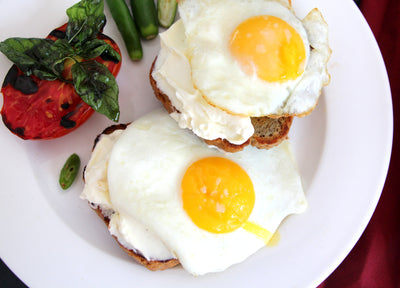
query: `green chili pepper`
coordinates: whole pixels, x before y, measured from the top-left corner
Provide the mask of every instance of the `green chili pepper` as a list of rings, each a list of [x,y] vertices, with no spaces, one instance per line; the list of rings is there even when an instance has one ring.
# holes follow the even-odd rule
[[[79,157],[78,155],[74,153],[68,158],[63,167],[60,173],[59,182],[60,185],[62,189],[66,190],[67,189],[71,186],[75,179],[79,171],[80,166],[81,162]]]
[[[177,8],[177,0],[158,0],[157,3],[157,10],[158,20],[159,24],[163,27],[168,28],[173,24],[176,14]]]
[[[136,26],[125,0],[105,0],[108,6],[112,16],[116,24],[118,29],[121,34],[126,46],[129,57],[134,61],[142,59],[143,53],[139,32]]]
[[[136,23],[141,36],[145,39],[148,40],[155,38],[158,34],[158,27],[157,12],[154,0],[130,0],[131,7],[134,18],[135,23]]]

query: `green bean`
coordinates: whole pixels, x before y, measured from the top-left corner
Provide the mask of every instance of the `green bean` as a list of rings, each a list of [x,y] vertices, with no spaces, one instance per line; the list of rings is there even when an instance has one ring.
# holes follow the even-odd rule
[[[60,185],[62,189],[66,190],[67,189],[71,186],[75,179],[79,171],[81,161],[78,155],[74,153],[68,158],[63,167],[60,173],[59,182]]]
[[[143,55],[143,52],[140,37],[131,14],[125,0],[105,0],[108,6],[119,31],[121,34],[128,52],[129,57],[134,61],[142,59]]]
[[[157,11],[159,24],[163,27],[168,28],[173,24],[176,15],[177,7],[177,0],[158,0],[157,3]]]
[[[158,26],[157,11],[155,5],[154,0],[130,0],[133,16],[142,37],[147,40],[155,38],[158,34]]]

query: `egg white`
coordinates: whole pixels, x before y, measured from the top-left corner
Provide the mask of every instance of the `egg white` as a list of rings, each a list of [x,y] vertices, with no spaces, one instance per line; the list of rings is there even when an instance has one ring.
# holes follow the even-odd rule
[[[188,166],[193,162],[204,157],[215,156],[225,157],[239,164],[249,175],[253,182],[256,195],[256,202],[249,220],[274,233],[283,219],[289,214],[303,212],[306,207],[306,202],[299,175],[291,151],[289,142],[284,142],[279,146],[268,151],[250,147],[241,152],[230,154],[208,147],[188,130],[180,129],[175,121],[163,110],[157,110],[132,123],[121,135],[112,148],[108,164],[107,173],[110,201],[120,217],[131,218],[141,223],[164,244],[170,253],[178,258],[184,268],[195,276],[211,272],[221,271],[234,264],[242,261],[265,245],[265,241],[241,228],[230,233],[216,234],[205,231],[197,227],[182,208],[180,182]]]

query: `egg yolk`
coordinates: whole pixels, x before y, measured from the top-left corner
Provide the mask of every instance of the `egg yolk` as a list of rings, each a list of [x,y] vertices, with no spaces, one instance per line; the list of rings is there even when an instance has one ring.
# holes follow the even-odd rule
[[[264,15],[249,18],[241,23],[232,33],[229,45],[230,51],[245,73],[251,75],[255,74],[261,79],[270,82],[283,82],[295,79],[303,73],[305,68],[306,52],[302,39],[295,29],[282,19],[272,16]]]
[[[199,227],[207,231],[214,233],[225,233],[234,231],[243,225],[249,217],[253,209],[255,201],[255,195],[253,185],[251,180],[247,173],[238,165],[232,161],[221,157],[207,157],[194,162],[186,171],[181,183],[182,191],[183,208],[195,224]]]

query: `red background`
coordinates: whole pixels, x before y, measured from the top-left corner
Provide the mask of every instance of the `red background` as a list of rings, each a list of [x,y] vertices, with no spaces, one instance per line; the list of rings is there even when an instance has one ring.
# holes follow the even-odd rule
[[[394,135],[391,161],[387,178],[380,200],[369,224],[358,242],[342,263],[318,288],[357,288],[361,287],[376,288],[400,288],[400,282],[400,163],[400,138],[398,127],[400,114],[400,0],[362,0],[360,6],[361,11],[372,29],[382,53],[388,73],[391,87],[394,117]],[[355,49],[363,49],[359,47],[351,47]]]

